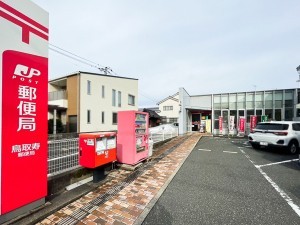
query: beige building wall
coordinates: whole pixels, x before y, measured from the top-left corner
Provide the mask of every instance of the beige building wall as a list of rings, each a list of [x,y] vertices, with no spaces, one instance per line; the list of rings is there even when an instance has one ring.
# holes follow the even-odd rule
[[[66,117],[66,123],[70,125],[71,121],[70,120],[70,116],[75,117],[73,118],[77,119],[77,131],[80,131],[80,121],[79,110],[80,102],[79,93],[80,85],[79,74],[76,74],[78,75],[68,77],[67,80],[67,88],[66,86],[67,92],[67,97],[68,107]],[[70,127],[67,129],[71,129]],[[74,123],[75,121],[71,122]],[[67,131],[70,132],[70,130]]]
[[[81,73],[80,78],[80,132],[101,131],[117,130],[117,124],[113,124],[113,113],[117,113],[118,111],[129,110],[138,110],[138,79],[122,78],[111,76],[99,75],[87,74]],[[128,105],[128,95],[131,95],[135,97],[135,105]],[[113,106],[112,101],[112,92],[113,88],[116,92],[116,104],[117,105]],[[118,92],[121,92],[121,106],[118,105]],[[87,111],[90,110],[90,123],[88,123],[87,118]],[[88,93],[88,80],[90,83],[90,93]],[[104,86],[104,98],[102,95],[102,86]],[[102,112],[104,112],[104,122],[102,122]]]
[[[77,76],[71,76],[67,78],[67,94],[68,106],[67,115],[78,115],[78,105],[80,105],[80,101],[78,93],[79,87],[79,75],[75,75]]]

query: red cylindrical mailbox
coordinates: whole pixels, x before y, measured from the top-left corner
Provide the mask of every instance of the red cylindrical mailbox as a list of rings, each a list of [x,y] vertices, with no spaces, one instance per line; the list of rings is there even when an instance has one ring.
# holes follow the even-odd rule
[[[94,168],[113,162],[117,160],[116,153],[117,152],[116,147],[116,132],[100,132],[98,133],[85,133],[79,135],[79,164],[84,167],[90,168]]]

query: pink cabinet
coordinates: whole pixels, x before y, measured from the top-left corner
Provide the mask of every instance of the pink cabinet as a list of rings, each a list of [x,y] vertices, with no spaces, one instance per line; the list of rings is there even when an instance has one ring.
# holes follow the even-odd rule
[[[149,114],[147,113],[136,111],[118,111],[118,123],[117,146],[117,158],[118,162],[131,165],[134,165],[143,160],[148,158],[149,145],[148,140],[148,128]]]

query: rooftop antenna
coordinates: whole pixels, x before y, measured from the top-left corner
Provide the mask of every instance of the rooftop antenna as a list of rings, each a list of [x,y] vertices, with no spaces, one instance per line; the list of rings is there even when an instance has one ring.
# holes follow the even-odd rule
[[[98,67],[98,69],[106,75],[111,74],[111,72],[113,72],[111,68],[109,67],[103,67],[105,68]]]

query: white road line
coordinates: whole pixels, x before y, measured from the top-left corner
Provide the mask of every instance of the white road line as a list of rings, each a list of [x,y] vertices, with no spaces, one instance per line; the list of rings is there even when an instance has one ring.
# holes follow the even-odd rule
[[[197,149],[200,151],[208,151],[208,152],[212,150],[206,149]]]
[[[259,171],[267,180],[281,196],[291,207],[298,215],[300,218],[300,210],[299,206],[295,204],[291,198],[274,182],[261,168],[257,168]]]
[[[258,168],[259,168],[267,166],[276,165],[286,163],[295,161],[299,161],[299,159],[292,159],[294,160],[289,160],[273,163],[271,163],[263,165],[254,165]]]
[[[235,154],[239,152],[226,151],[223,151],[224,153],[228,153]]]
[[[252,146],[250,146],[246,145],[248,146],[238,147],[239,149],[248,148],[252,148]]]
[[[264,177],[272,186],[280,195],[288,204],[294,210],[296,214],[300,217],[300,207],[294,203],[292,199],[274,182],[261,168],[255,165],[253,161],[251,161],[249,156],[242,150],[240,150],[249,160],[258,170]]]

